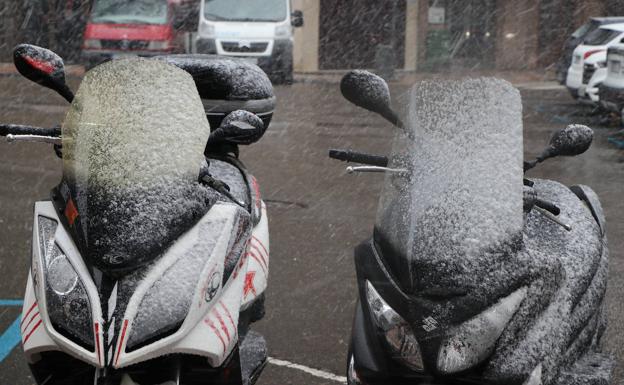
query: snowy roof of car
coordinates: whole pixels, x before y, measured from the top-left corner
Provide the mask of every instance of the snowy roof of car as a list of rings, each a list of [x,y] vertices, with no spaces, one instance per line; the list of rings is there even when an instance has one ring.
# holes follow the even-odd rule
[[[599,28],[604,29],[608,29],[621,32],[624,32],[624,22],[620,23],[617,23],[601,25]]]
[[[624,22],[624,16],[620,16],[622,17],[594,17],[590,19],[593,20],[601,22],[616,22],[622,20],[620,21]]]

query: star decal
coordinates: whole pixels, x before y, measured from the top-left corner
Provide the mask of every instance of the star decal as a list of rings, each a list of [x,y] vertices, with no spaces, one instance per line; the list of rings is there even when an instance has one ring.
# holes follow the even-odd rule
[[[255,271],[251,271],[246,273],[244,285],[244,297],[246,298],[251,291],[255,297],[256,293],[256,290],[254,286],[254,278],[256,273]]]

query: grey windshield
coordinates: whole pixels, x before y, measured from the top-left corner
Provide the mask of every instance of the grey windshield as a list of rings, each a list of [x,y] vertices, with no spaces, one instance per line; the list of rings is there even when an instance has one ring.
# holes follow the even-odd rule
[[[162,62],[142,59],[130,59],[110,62],[97,67],[85,75],[63,125],[63,177],[72,193],[79,219],[75,225],[83,235],[89,256],[96,262],[109,266],[128,266],[153,257],[191,223],[206,211],[210,204],[210,193],[197,183],[203,152],[210,130],[200,99],[192,78],[184,71]]]
[[[379,235],[400,257],[393,267],[413,275],[420,264],[432,263],[439,266],[445,260],[466,260],[479,257],[490,250],[495,250],[517,239],[521,234],[523,225],[522,196],[522,139],[521,106],[519,93],[507,82],[486,78],[453,82],[423,82],[414,86],[409,95],[408,118],[406,124],[414,139],[410,139],[403,133],[397,133],[390,161],[390,168],[405,169],[405,173],[387,173],[380,203],[376,227]]]

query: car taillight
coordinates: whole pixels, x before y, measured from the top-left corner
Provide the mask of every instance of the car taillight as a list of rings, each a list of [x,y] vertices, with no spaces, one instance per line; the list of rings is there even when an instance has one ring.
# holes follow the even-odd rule
[[[602,52],[606,51],[602,49],[598,50],[594,50],[588,51],[584,54],[583,58],[586,59],[592,55],[596,53]]]
[[[423,361],[419,345],[413,332],[410,325],[383,300],[370,281],[366,281],[366,296],[372,316],[374,322],[380,332],[384,337],[388,345],[392,351],[392,357],[412,369],[417,370],[423,370]]]

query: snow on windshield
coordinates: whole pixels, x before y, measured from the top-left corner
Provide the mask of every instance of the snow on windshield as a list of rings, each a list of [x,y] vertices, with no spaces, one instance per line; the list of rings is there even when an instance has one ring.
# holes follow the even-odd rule
[[[482,78],[456,82],[444,81],[425,81],[414,86],[411,90],[408,117],[408,126],[415,138],[413,142],[400,133],[396,142],[391,166],[410,170],[410,176],[387,175],[384,193],[381,200],[378,227],[396,248],[411,260],[477,257],[487,251],[517,240],[523,228],[522,199],[522,127],[520,94],[509,83],[491,78]]]
[[[159,61],[140,59],[130,59],[106,63],[87,73],[79,89],[63,126],[63,147],[64,177],[72,189],[88,244],[90,256],[107,265],[122,266],[158,256],[158,251],[185,229],[187,224],[202,215],[211,203],[212,194],[197,184],[204,149],[210,130],[201,101],[191,76],[181,69]]]

